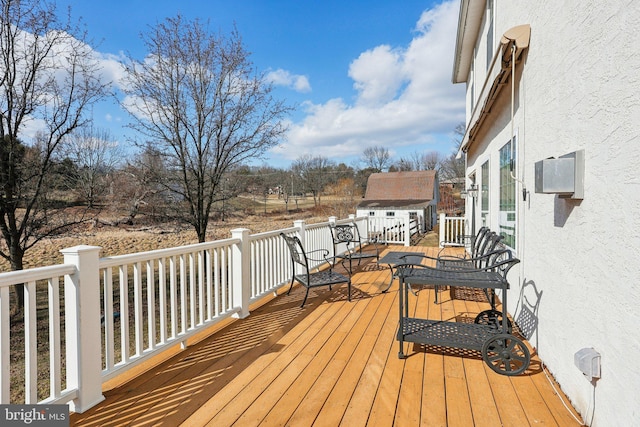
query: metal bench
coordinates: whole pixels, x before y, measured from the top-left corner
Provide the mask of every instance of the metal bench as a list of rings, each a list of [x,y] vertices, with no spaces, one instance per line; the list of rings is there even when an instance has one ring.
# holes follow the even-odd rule
[[[476,246],[472,257],[458,257],[447,255],[440,255],[437,260],[437,267],[449,269],[481,269],[487,267],[493,262],[493,258],[506,248],[501,243],[503,237],[491,231],[487,231],[481,238],[479,242]],[[483,311],[476,319],[478,323],[501,323],[504,319],[499,311],[495,310],[495,290],[486,288],[482,290],[491,305],[491,309]],[[506,321],[510,330],[512,326],[510,321],[507,317]],[[438,295],[436,286],[436,304]],[[450,291],[454,292],[453,287]]]

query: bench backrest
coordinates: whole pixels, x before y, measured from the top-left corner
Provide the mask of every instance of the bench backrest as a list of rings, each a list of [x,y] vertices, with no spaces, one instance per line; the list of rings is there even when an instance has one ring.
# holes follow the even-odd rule
[[[503,237],[499,235],[494,232],[490,231],[483,240],[482,244],[478,250],[478,252],[474,258],[481,258],[477,261],[476,268],[484,268],[487,264],[488,261],[487,258],[482,259],[483,256],[492,252],[498,249]]]
[[[486,241],[486,239],[491,232],[489,228],[485,226],[482,226],[476,235],[473,239],[471,247],[471,257],[476,257],[481,255],[481,248]]]
[[[512,251],[509,249],[499,249],[494,251],[487,254],[489,259],[487,267],[499,273],[506,282],[506,277],[509,270],[515,265],[521,261],[514,257]]]

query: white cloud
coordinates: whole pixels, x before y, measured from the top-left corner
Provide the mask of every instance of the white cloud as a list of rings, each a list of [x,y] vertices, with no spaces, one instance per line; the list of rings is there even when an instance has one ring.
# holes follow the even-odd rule
[[[423,13],[416,25],[414,38],[408,46],[395,48],[385,45],[377,46],[363,53],[350,64],[349,75],[353,80],[357,96],[353,104],[348,104],[341,98],[331,99],[322,104],[305,103],[305,119],[291,124],[287,142],[273,151],[285,158],[293,160],[305,154],[320,154],[327,157],[342,158],[349,156],[359,156],[367,146],[383,145],[393,152],[401,146],[414,146],[416,150],[431,150],[426,144],[434,141],[436,134],[450,133],[458,122],[464,121],[464,85],[453,85],[451,77],[458,11],[458,1],[454,0],[439,5]]]
[[[123,88],[125,71],[123,63],[126,59],[124,54],[117,55],[109,54],[102,54],[95,52],[97,59],[100,63],[101,75],[102,80],[106,83],[110,83],[115,88]]]
[[[311,91],[311,86],[306,76],[292,74],[288,71],[281,69],[269,72],[266,76],[266,80],[271,83],[277,86],[283,86],[291,88],[300,93],[306,93]]]
[[[355,60],[351,64],[349,70],[349,76],[355,81],[354,88],[359,92],[358,97],[359,103],[369,105],[380,105],[393,100],[396,96],[398,91],[405,80],[405,75],[402,64],[402,56],[403,52],[399,50],[394,51],[389,45],[382,45],[363,53]]]
[[[71,68],[70,58],[77,53],[91,61],[90,67],[96,66],[96,75],[100,82],[108,87],[114,87],[118,86],[124,71],[121,61],[122,55],[120,56],[99,53],[88,44],[81,40],[75,39],[72,35],[65,32],[50,33],[56,37],[56,41],[36,74],[37,78],[43,82],[52,77],[59,86],[67,89],[70,68]],[[52,93],[38,93],[39,98],[36,102],[36,110],[24,119],[19,133],[24,140],[34,139],[40,132],[51,132],[47,125],[48,121],[42,117],[47,114],[45,110],[59,94],[55,93],[56,88],[47,84],[46,89]],[[27,47],[35,43],[34,34],[19,29],[17,46]],[[29,65],[25,63],[25,55],[16,55],[20,58],[16,66],[18,72]],[[83,72],[76,69],[76,85],[82,85]],[[86,119],[92,112],[92,108],[84,108],[83,112]]]

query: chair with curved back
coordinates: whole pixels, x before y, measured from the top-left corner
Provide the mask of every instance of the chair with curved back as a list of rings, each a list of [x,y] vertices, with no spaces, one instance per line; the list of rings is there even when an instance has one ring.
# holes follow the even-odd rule
[[[363,240],[360,234],[359,228],[355,222],[351,222],[346,224],[330,224],[333,243],[333,255],[334,263],[339,260],[351,275],[353,271],[353,262],[356,261],[359,266],[363,259],[379,259],[380,250],[375,239],[368,239],[367,244],[363,244]],[[348,267],[344,265],[348,261]]]
[[[292,262],[292,276],[290,286],[287,295],[291,292],[294,282],[297,281],[306,288],[306,293],[301,305],[303,307],[307,299],[309,293],[309,289],[314,287],[327,286],[331,289],[332,285],[343,283],[347,283],[348,287],[348,300],[351,301],[351,278],[344,275],[333,271],[329,258],[329,252],[326,248],[307,252],[306,253],[299,238],[295,236],[288,236],[282,232],[280,234],[286,243],[290,253]],[[309,266],[309,260],[316,261],[326,261],[329,265],[329,269],[312,272],[312,267]],[[311,258],[307,255],[313,255],[315,256],[319,254],[323,258]],[[302,267],[296,275],[296,268],[297,265]]]

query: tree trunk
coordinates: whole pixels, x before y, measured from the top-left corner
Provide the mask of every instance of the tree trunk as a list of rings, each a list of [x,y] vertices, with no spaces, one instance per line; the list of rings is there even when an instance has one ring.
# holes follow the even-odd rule
[[[11,258],[10,263],[12,271],[23,270],[23,264],[24,252],[19,243],[19,239],[15,239],[11,241],[10,248],[10,252]],[[25,303],[24,296],[24,284],[15,284],[16,304],[11,309],[11,316],[16,315],[23,312]]]

